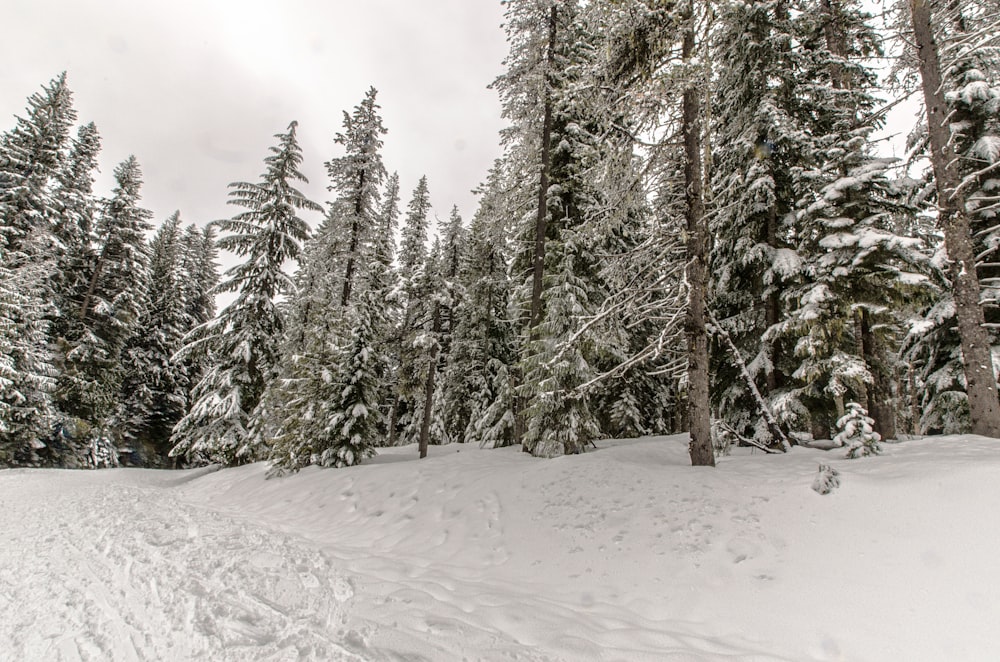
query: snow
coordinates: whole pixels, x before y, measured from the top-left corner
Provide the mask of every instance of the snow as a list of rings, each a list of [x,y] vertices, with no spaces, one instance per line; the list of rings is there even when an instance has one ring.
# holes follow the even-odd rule
[[[737,451],[713,469],[688,467],[685,438],[680,436],[604,442],[587,454],[540,461],[514,449],[486,450],[460,445],[432,447],[428,458],[418,462],[414,446],[388,449],[361,466],[338,470],[311,468],[285,478],[266,480],[263,463],[215,472],[123,469],[94,471],[5,470],[0,478],[0,659],[23,660],[635,660],[752,661],[781,660],[922,661],[996,659],[1000,532],[990,504],[1000,503],[1000,442],[973,436],[938,437],[884,445],[882,456],[846,461],[842,448],[827,452],[800,447],[781,457]],[[839,482],[827,496],[811,490],[819,465],[830,466]]]

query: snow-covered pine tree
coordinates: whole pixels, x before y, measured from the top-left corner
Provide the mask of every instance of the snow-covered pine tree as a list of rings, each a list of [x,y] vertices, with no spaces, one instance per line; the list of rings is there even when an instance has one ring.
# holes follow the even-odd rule
[[[597,38],[576,0],[553,2],[510,2],[506,15],[506,28],[511,48],[506,71],[494,84],[500,93],[504,114],[513,125],[503,135],[508,147],[509,171],[534,198],[533,210],[517,218],[516,239],[519,249],[513,267],[518,289],[513,293],[522,321],[523,342],[516,377],[519,408],[517,433],[526,451],[545,456],[581,452],[597,433],[597,424],[585,395],[574,391],[592,376],[592,349],[568,345],[588,313],[601,301],[593,256],[594,238],[585,228],[589,214],[598,204],[599,195],[588,172],[600,160],[599,135],[604,129],[600,115],[582,101],[588,88],[586,71],[595,58]],[[568,434],[558,434],[557,428],[571,420]],[[549,414],[562,417],[559,423],[547,419]]]
[[[409,201],[403,223],[398,259],[402,315],[396,331],[393,351],[397,366],[389,419],[388,445],[417,443],[420,431],[420,418],[418,411],[421,407],[425,375],[421,363],[422,349],[414,343],[424,332],[433,315],[432,273],[427,273],[429,213],[431,206],[427,179],[424,175],[418,182]]]
[[[43,260],[55,256],[53,228],[58,210],[52,195],[52,189],[65,161],[65,152],[70,140],[70,129],[77,116],[72,104],[72,94],[67,86],[65,72],[43,87],[42,93],[32,94],[28,99],[26,117],[18,117],[15,127],[0,136],[0,244],[4,249],[7,267],[15,267],[26,259]],[[34,253],[26,254],[29,249]]]
[[[261,459],[266,451],[249,443],[250,415],[257,406],[269,381],[275,377],[284,321],[277,304],[277,297],[294,292],[294,283],[283,268],[288,260],[297,260],[309,232],[307,223],[298,215],[300,211],[322,211],[320,206],[306,198],[293,184],[307,181],[298,169],[303,158],[296,137],[296,122],[291,122],[286,133],[276,135],[278,144],[270,148],[271,155],[265,159],[265,170],[258,183],[237,182],[230,185],[230,203],[245,209],[231,219],[214,223],[223,234],[216,245],[246,259],[228,270],[216,290],[220,292],[236,292],[236,298],[218,316],[189,333],[178,358],[206,350],[212,362],[192,393],[194,404],[173,430],[171,456],[184,456],[191,462],[217,462],[229,465]]]
[[[57,266],[54,281],[54,299],[56,316],[52,320],[50,334],[56,345],[68,334],[71,327],[79,326],[78,312],[89,284],[87,274],[96,259],[94,230],[98,211],[98,200],[93,191],[97,159],[101,146],[100,137],[94,124],[90,123],[80,127],[66,159],[56,176],[57,182],[53,194],[56,207],[53,229],[57,242]]]
[[[4,356],[0,370],[0,439],[2,461],[33,465],[41,461],[59,463],[63,461],[62,454],[50,448],[38,455],[50,439],[54,413],[51,395],[54,373],[52,356],[48,341],[49,323],[56,313],[52,277],[57,265],[57,242],[53,229],[58,210],[52,191],[64,163],[70,128],[76,116],[64,73],[28,98],[26,117],[18,117],[14,128],[0,136],[0,341]]]
[[[54,372],[46,338],[50,308],[44,297],[47,291],[44,281],[49,271],[44,265],[30,262],[9,270],[4,263],[4,249],[0,248],[0,466],[63,463],[65,459],[57,449],[49,448],[55,415],[51,395],[54,385]]]
[[[78,427],[75,419],[102,436],[112,423],[111,419],[118,406],[124,372],[122,358],[126,343],[132,338],[147,307],[149,257],[146,234],[151,228],[151,212],[139,206],[142,182],[141,168],[133,155],[116,167],[114,173],[116,185],[111,198],[103,202],[96,228],[96,253],[86,272],[87,286],[77,310],[72,311],[76,318],[61,341],[61,363],[56,394],[59,410],[68,417],[67,427]]]
[[[770,330],[771,336],[783,339],[800,363],[778,401],[787,425],[825,437],[833,432],[834,422],[844,415],[844,401],[852,398],[874,413],[877,428],[887,439],[895,436],[896,408],[891,398],[897,339],[904,321],[897,311],[928,282],[920,274],[930,269],[921,239],[898,234],[898,217],[912,212],[901,204],[901,193],[886,177],[892,161],[874,157],[869,137],[879,126],[875,94],[877,73],[864,63],[881,53],[871,18],[856,1],[826,0],[809,5],[794,25],[802,45],[798,61],[803,73],[796,93],[814,148],[793,179],[801,192],[794,218],[796,256],[803,262],[797,279],[787,284],[783,297],[786,318]]]
[[[838,431],[833,440],[836,444],[847,447],[846,457],[851,459],[880,454],[881,450],[880,442],[881,436],[873,429],[874,421],[868,415],[866,410],[859,403],[851,402],[845,406],[845,414],[837,420],[836,425]]]
[[[187,297],[191,289],[185,255],[184,236],[179,212],[175,212],[160,227],[150,242],[149,303],[127,346],[123,359],[124,374],[120,409],[118,415],[124,438],[144,466],[161,466],[168,460],[171,430],[186,412],[187,396],[191,386],[185,363],[173,357],[182,346],[183,337],[195,326],[190,318]]]
[[[807,131],[796,113],[798,105],[795,95],[801,70],[792,47],[794,33],[788,0],[755,0],[722,5],[713,41],[717,74],[713,132],[711,230],[714,238],[711,255],[713,308],[747,362],[761,392],[774,403],[795,368],[786,339],[764,334],[783,320],[782,294],[789,282],[800,276],[802,261],[793,248],[792,226],[785,223],[799,197],[793,177],[801,168],[801,161],[812,154]],[[713,404],[725,422],[742,435],[758,435],[761,442],[772,443],[769,432],[754,422],[762,420],[752,396],[722,348],[716,348]]]
[[[326,220],[338,242],[335,252],[339,259],[337,269],[340,280],[339,304],[346,308],[360,274],[364,273],[367,264],[364,256],[377,226],[379,213],[379,189],[386,179],[386,171],[381,157],[382,136],[387,132],[378,111],[380,107],[376,102],[377,91],[373,86],[351,114],[344,112],[344,131],[336,135],[335,142],[344,147],[345,155],[329,160],[326,165],[331,182],[329,190],[337,195],[330,207]]]
[[[454,324],[451,335],[451,348],[442,378],[442,409],[451,439],[493,447],[507,446],[514,443],[514,402],[512,367],[516,361],[516,327],[509,309],[511,286],[508,273],[509,255],[507,228],[510,216],[507,206],[511,201],[503,162],[498,161],[491,170],[486,182],[480,189],[480,203],[470,226],[459,270],[459,279],[463,295],[454,308]]]
[[[996,115],[996,95],[985,80],[987,71],[996,75],[997,69],[975,61],[984,55],[995,54],[998,37],[996,12],[988,12],[981,3],[960,0],[944,3],[930,3],[925,0],[909,0],[907,5],[916,53],[915,62],[922,84],[929,153],[935,186],[938,224],[943,230],[951,281],[950,286],[963,366],[965,398],[953,404],[968,406],[971,429],[974,433],[1000,438],[1000,401],[997,394],[996,370],[992,358],[990,333],[984,325],[983,294],[979,271],[990,266],[982,264],[982,258],[988,258],[992,247],[977,251],[976,238],[989,239],[993,223],[986,221],[986,228],[974,228],[974,216],[983,212],[981,197],[969,207],[970,194],[988,180],[1000,161],[995,122],[976,122],[977,98],[987,102],[982,108],[990,108],[989,97],[994,98],[992,115]],[[968,20],[981,19],[978,28],[970,33]]]
[[[384,246],[379,190],[387,175],[381,156],[382,136],[386,133],[376,101],[377,91],[372,87],[352,113],[344,112],[343,129],[334,139],[345,153],[325,163],[331,184],[327,188],[336,196],[312,239],[305,246],[303,264],[296,276],[297,293],[287,304],[289,322],[282,346],[282,372],[261,401],[261,408],[256,416],[254,436],[261,439],[273,437],[276,448],[271,458],[280,463],[293,456],[306,463],[313,461],[315,453],[305,451],[317,443],[308,432],[329,421],[337,402],[329,398],[313,403],[313,394],[332,388],[339,370],[336,361],[350,331],[349,319],[355,298],[368,290],[373,273],[386,274],[383,264],[376,259],[376,251],[390,250],[383,258],[392,261],[391,246]],[[297,420],[308,416],[317,419],[301,426]]]
[[[995,84],[1000,77],[1000,57],[997,50],[997,18],[980,4],[957,0],[932,7],[934,37],[938,43],[951,150],[962,157],[954,161],[961,184],[972,240],[984,317],[994,357],[1000,349],[997,332],[1000,310],[997,304],[998,288],[996,202],[997,193],[995,171],[997,159],[990,146],[1000,144]],[[972,427],[960,335],[958,331],[954,291],[949,281],[947,260],[943,260],[944,290],[926,310],[907,338],[904,353],[912,371],[909,382],[914,433],[967,432]],[[923,124],[912,133],[911,140],[916,155],[926,154],[929,144],[927,126]],[[920,69],[918,53],[904,50],[901,69],[912,74]],[[904,30],[912,29],[912,17],[907,3],[900,3]],[[928,186],[935,193],[917,198],[922,202],[934,203],[939,194],[934,188],[935,180]],[[940,218],[932,205],[928,216]],[[933,170],[926,175],[931,179],[937,174]]]

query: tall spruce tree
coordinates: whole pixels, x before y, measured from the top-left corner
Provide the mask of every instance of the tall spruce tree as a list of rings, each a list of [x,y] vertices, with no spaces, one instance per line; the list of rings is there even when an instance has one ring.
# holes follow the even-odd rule
[[[149,303],[126,349],[124,360],[124,372],[119,419],[129,442],[138,449],[145,465],[160,465],[167,461],[172,429],[187,410],[187,396],[191,386],[186,364],[174,356],[182,346],[183,337],[194,327],[187,298],[191,290],[185,253],[184,236],[179,212],[175,212],[160,227],[150,242]]]
[[[116,185],[111,198],[104,201],[96,227],[96,250],[86,272],[86,289],[77,309],[71,311],[75,318],[65,337],[56,396],[60,411],[94,429],[96,435],[111,426],[119,401],[124,373],[123,353],[147,309],[149,257],[146,234],[151,228],[151,212],[139,206],[143,176],[138,163],[133,155],[117,166],[114,172]]]
[[[54,417],[52,395],[54,371],[52,355],[48,340],[51,319],[55,317],[53,277],[57,264],[58,243],[54,231],[58,210],[53,191],[65,162],[70,130],[76,115],[72,105],[72,96],[64,73],[27,99],[27,115],[18,118],[14,128],[0,136],[0,342],[4,356],[0,376],[0,462],[26,464],[64,461],[59,452],[45,451]]]
[[[303,158],[296,137],[296,122],[291,122],[286,133],[275,135],[278,141],[265,161],[265,170],[258,183],[237,182],[230,185],[230,203],[245,209],[233,218],[215,223],[224,235],[217,241],[218,246],[246,259],[228,270],[217,292],[236,292],[236,298],[216,318],[191,331],[179,357],[207,350],[213,361],[194,389],[192,410],[175,426],[171,439],[173,456],[186,456],[188,460],[234,464],[261,459],[266,451],[249,443],[250,415],[257,406],[269,381],[275,376],[284,321],[277,302],[279,296],[295,292],[293,280],[283,269],[287,261],[300,258],[301,246],[309,234],[307,222],[298,215],[300,211],[322,211],[320,206],[306,198],[293,184],[307,181],[298,169]]]
[[[950,284],[946,300],[930,308],[910,353],[923,363],[919,388],[924,394],[922,428],[927,431],[971,429],[974,433],[1000,437],[1000,406],[997,395],[996,368],[992,359],[996,338],[986,326],[987,312],[996,317],[995,262],[995,208],[990,191],[996,189],[994,172],[1000,159],[997,96],[988,80],[1000,77],[996,50],[999,31],[996,15],[980,3],[957,0],[945,3],[930,3],[925,0],[908,0],[905,7],[914,47],[911,60],[921,79],[926,123],[926,145],[934,183],[937,224],[943,232]]]

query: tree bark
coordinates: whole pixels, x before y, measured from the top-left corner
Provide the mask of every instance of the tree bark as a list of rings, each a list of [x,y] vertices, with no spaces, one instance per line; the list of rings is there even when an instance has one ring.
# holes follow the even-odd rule
[[[548,223],[547,196],[550,183],[551,139],[553,119],[553,102],[551,92],[551,71],[554,61],[555,44],[557,33],[557,9],[554,4],[550,10],[549,23],[549,33],[546,57],[545,84],[541,150],[539,158],[540,175],[535,227],[534,245],[532,269],[532,290],[529,323],[529,328],[533,329],[541,321],[541,312],[547,228]]]
[[[435,302],[433,317],[432,330],[436,339],[436,343],[432,351],[425,378],[424,399],[419,440],[419,457],[422,459],[426,457],[428,451],[430,426],[438,358],[439,354],[439,347],[437,340],[441,330],[441,317],[440,304]]]
[[[360,234],[361,230],[359,220],[363,210],[363,193],[367,175],[363,169],[359,174],[358,193],[354,206],[354,216],[352,221],[345,276],[341,297],[341,307],[346,308],[349,301],[352,289],[355,267],[355,259],[360,243]]]
[[[945,246],[949,258],[954,302],[966,381],[966,388],[973,433],[1000,439],[1000,409],[992,360],[989,334],[984,327],[984,314],[980,301],[980,292],[969,220],[967,215],[964,196],[959,188],[960,179],[950,139],[940,60],[932,26],[932,17],[928,0],[909,0],[925,103],[932,166],[938,195],[939,221],[944,230]]]
[[[867,394],[869,414],[874,420],[874,430],[880,434],[884,440],[897,438],[896,419],[896,409],[893,402],[892,381],[885,368],[884,358],[885,354],[871,327],[870,313],[862,308],[859,312],[859,322],[862,356],[873,378],[873,382],[867,386]]]
[[[709,401],[709,379],[708,338],[706,320],[706,296],[708,284],[707,261],[707,237],[702,186],[702,168],[700,91],[694,81],[690,81],[683,92],[682,109],[682,127],[685,155],[684,165],[687,233],[687,277],[689,290],[686,329],[688,348],[688,393],[690,437],[689,452],[692,466],[715,466],[714,451],[711,438],[711,421]],[[688,24],[683,36],[682,58],[689,62],[694,55],[695,45],[693,9],[690,3],[686,11]]]

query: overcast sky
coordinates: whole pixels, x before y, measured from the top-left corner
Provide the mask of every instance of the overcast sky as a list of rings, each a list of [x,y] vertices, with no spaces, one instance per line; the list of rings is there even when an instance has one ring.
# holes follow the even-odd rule
[[[435,214],[444,219],[456,203],[468,224],[476,204],[471,193],[499,153],[497,133],[502,126],[498,98],[486,86],[499,74],[506,47],[499,0],[4,0],[0,77],[0,130],[7,131],[24,111],[26,97],[65,69],[81,123],[95,121],[102,137],[100,193],[109,191],[113,166],[134,152],[144,171],[143,202],[160,222],[177,208],[185,221],[201,224],[232,215],[236,210],[226,205],[227,183],[239,180],[257,181],[274,134],[284,131],[290,121],[297,119],[310,197],[323,204],[330,199],[323,162],[341,154],[332,138],[342,128],[343,110],[351,110],[374,84],[387,133],[383,153],[387,169],[400,171],[403,209],[420,175],[427,174]]]

